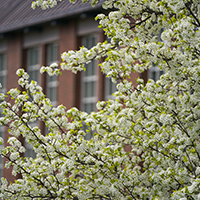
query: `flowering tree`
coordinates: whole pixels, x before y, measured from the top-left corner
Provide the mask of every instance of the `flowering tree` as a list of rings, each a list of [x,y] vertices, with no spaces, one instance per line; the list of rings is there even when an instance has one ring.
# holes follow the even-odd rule
[[[71,70],[75,73],[85,69],[83,65],[93,59],[106,58],[100,65],[103,73],[112,78],[112,82],[118,82],[114,100],[98,102],[97,107],[98,111],[89,114],[73,108],[67,111],[63,105],[52,107],[50,100],[45,97],[40,86],[33,80],[30,84],[28,74],[22,69],[18,69],[19,84],[24,90],[11,89],[7,94],[13,99],[14,104],[4,101],[5,95],[1,94],[1,106],[4,110],[4,117],[0,118],[1,124],[9,126],[9,132],[12,136],[7,142],[11,145],[1,149],[1,154],[8,159],[6,167],[13,166],[13,175],[21,174],[22,178],[9,185],[3,177],[2,179],[0,196],[5,199],[71,199],[75,200],[88,199],[113,199],[117,200],[130,199],[171,199],[175,200],[200,199],[200,58],[200,34],[199,30],[200,22],[200,1],[194,0],[104,0],[103,7],[111,10],[108,15],[101,14],[96,17],[100,22],[100,26],[110,40],[98,44],[90,49],[83,47],[78,51],[69,51],[62,54],[63,63],[61,65],[62,70]],[[156,65],[166,73],[156,82],[150,79],[145,86],[142,79],[138,79],[136,89],[128,79],[132,72],[142,72],[152,67]],[[36,159],[21,156],[25,149],[17,138],[21,135],[33,146],[36,155]],[[56,5],[58,0],[34,0],[32,7],[40,6],[45,9]],[[49,135],[43,135],[38,127],[30,127],[30,122],[42,120],[49,129]],[[42,67],[41,72],[46,72],[50,75],[61,73],[55,64],[48,67]],[[93,138],[88,141],[83,138],[88,133],[82,127],[83,122],[88,125],[88,130],[94,130]],[[162,42],[158,41],[158,36],[162,29],[161,36]],[[125,151],[126,145],[131,149],[129,152]],[[93,0],[91,5],[95,5],[97,1]]]

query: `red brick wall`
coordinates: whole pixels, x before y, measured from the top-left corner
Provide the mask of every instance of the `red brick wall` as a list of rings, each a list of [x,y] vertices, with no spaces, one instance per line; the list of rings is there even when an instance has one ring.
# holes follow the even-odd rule
[[[76,106],[75,104],[76,100],[77,92],[78,91],[76,87],[76,75],[74,74],[70,71],[64,70],[66,71],[62,71],[62,75],[58,77],[58,83],[59,81],[58,90],[58,104],[62,104],[66,106],[67,108],[68,109],[74,106]],[[74,20],[73,20],[64,25],[63,24],[60,28],[60,32],[59,45],[59,55],[65,51],[72,50],[76,49],[77,47],[76,25],[76,21]],[[61,58],[60,61],[62,62]]]
[[[139,76],[140,78],[140,74],[137,72],[133,73],[132,71],[130,78],[130,82],[131,80],[135,88],[137,85],[136,81]]]
[[[14,35],[9,37],[7,45],[7,75],[8,73],[6,85],[7,89],[8,90],[12,88],[16,88],[18,84],[18,77],[16,74],[17,69],[22,68],[23,66],[23,57],[22,42],[22,38],[20,34],[16,34]]]
[[[6,51],[7,57],[7,73],[6,86],[7,90],[11,89],[12,88],[19,88],[18,83],[18,77],[16,74],[16,72],[18,68],[22,68],[24,63],[23,57],[22,42],[22,37],[20,33],[17,33],[10,36],[9,35],[7,46],[7,53]],[[8,168],[10,169],[4,169],[3,172],[4,177],[6,177],[9,183],[10,182],[14,182],[15,179],[20,177],[20,175],[16,176],[18,177],[12,176],[11,170],[12,172],[12,168]],[[10,135],[6,133],[4,139],[6,145],[6,142]]]

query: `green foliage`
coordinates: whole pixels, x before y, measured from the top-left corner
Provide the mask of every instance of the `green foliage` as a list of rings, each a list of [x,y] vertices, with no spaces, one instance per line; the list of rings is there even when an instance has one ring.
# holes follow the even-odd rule
[[[117,82],[118,91],[114,93],[115,99],[96,103],[98,112],[86,113],[73,108],[67,111],[63,105],[52,107],[50,100],[45,97],[40,86],[35,81],[28,82],[29,75],[22,69],[18,69],[19,83],[23,88],[23,92],[13,88],[7,93],[14,101],[13,105],[5,101],[0,104],[5,116],[0,118],[1,124],[9,126],[9,132],[12,136],[7,142],[11,145],[1,149],[1,154],[8,159],[6,167],[13,166],[13,174],[22,174],[22,178],[9,185],[3,177],[2,179],[0,196],[4,199],[111,199],[117,200],[140,199],[184,200],[189,199],[200,199],[200,147],[199,143],[200,121],[200,66],[199,27],[200,3],[196,0],[191,1],[183,0],[133,0],[105,0],[103,5],[104,9],[110,9],[108,16],[101,14],[96,17],[109,40],[98,44],[90,49],[83,47],[78,51],[63,52],[61,70],[71,70],[75,72],[85,70],[84,64],[93,59],[105,58],[100,65],[102,71],[107,77],[111,77],[113,82]],[[138,79],[136,88],[128,79],[133,72],[142,72],[150,68],[155,64],[166,73],[156,82],[150,79],[145,86],[142,79]],[[26,158],[19,156],[26,151],[17,138],[21,134],[33,147],[37,158]],[[37,127],[31,127],[29,122],[38,121],[43,121],[50,131],[45,137]],[[57,1],[36,0],[32,5],[33,7],[40,6],[45,9],[56,5]],[[50,75],[59,74],[60,70],[53,65],[48,67],[42,67],[40,72],[46,72]],[[88,132],[83,130],[83,122],[88,125],[88,129],[94,132],[93,138],[88,141],[83,138]],[[158,41],[158,35],[164,27],[164,31],[160,34],[162,41]],[[4,94],[0,94],[0,99],[4,99]],[[98,1],[91,1],[92,6]]]

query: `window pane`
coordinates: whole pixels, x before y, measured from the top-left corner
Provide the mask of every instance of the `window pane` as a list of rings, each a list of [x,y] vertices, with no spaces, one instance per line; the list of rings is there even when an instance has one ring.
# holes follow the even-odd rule
[[[105,92],[106,100],[110,99],[114,99],[114,96],[112,94],[117,91],[116,84],[117,83],[113,83],[111,80],[111,78],[106,78],[105,81]]]
[[[110,78],[109,81],[109,94],[111,95],[113,92],[113,84]]]
[[[95,82],[91,82],[91,97],[94,97],[95,95]]]
[[[0,82],[2,86],[2,88],[5,88],[5,76],[0,76]]]
[[[5,92],[6,84],[6,58],[5,54],[1,54],[0,57],[0,82],[2,86],[2,88],[0,90],[1,92]]]
[[[51,45],[50,43],[47,47],[47,52],[48,50],[47,55],[47,60],[48,64],[51,64],[53,62],[57,62],[58,58],[58,47],[57,43],[52,43]]]
[[[165,73],[164,72],[162,69],[160,72],[160,76],[161,76]]]
[[[86,64],[85,68],[86,66],[85,76],[90,76],[90,63]]]
[[[29,66],[33,65],[37,65],[39,62],[39,49],[35,47],[36,48],[32,48],[28,50],[28,64]]]
[[[33,149],[33,146],[27,142],[26,141],[24,145],[26,149],[25,156],[26,157],[30,157],[35,158],[36,156],[36,155]],[[37,126],[37,122],[36,121],[34,122],[30,122],[29,124],[31,128],[35,128],[33,127]]]
[[[156,72],[154,70],[152,73],[152,78],[155,82],[156,80]]]
[[[94,59],[91,63],[91,66],[92,70],[91,68],[92,75],[95,75],[96,73],[96,63]]]
[[[82,73],[82,87],[83,85],[82,92],[82,109],[87,112],[89,113],[95,110],[96,98],[96,88],[97,84],[96,83],[97,79],[97,75],[96,71],[97,64],[95,60],[92,60],[91,62],[85,65],[86,69],[86,71]],[[96,36],[94,35],[89,35],[84,37],[83,38],[83,45],[89,49],[95,45],[97,41],[96,40]]]
[[[39,78],[39,49],[36,47],[29,49],[28,50],[27,54],[28,52],[27,64],[28,62],[27,70],[30,76],[30,80],[33,80],[38,82]]]
[[[164,71],[159,69],[161,68],[157,67],[159,66],[154,65],[149,69],[148,74],[149,72],[149,78],[154,80],[155,81],[159,80],[161,75],[165,74],[164,73]]]
[[[57,81],[57,76],[49,76],[49,81],[52,82]]]
[[[56,105],[57,97],[57,84],[58,86],[57,80],[57,76],[48,76],[47,74],[47,96],[51,101],[53,105]],[[50,65],[53,63],[57,63],[58,61],[58,47],[57,43],[52,43],[47,46],[47,64]]]
[[[55,87],[51,87],[50,89],[49,87],[49,97],[51,100],[52,101],[56,101],[57,97],[57,91]]]
[[[36,158],[36,155],[34,151],[32,146],[28,143],[26,141],[25,146],[26,150],[25,155],[25,157],[29,157]]]
[[[89,48],[90,44],[89,46],[89,37],[86,37],[85,47]]]
[[[38,70],[34,70],[33,73],[33,80],[38,81]]]
[[[88,97],[89,96],[88,93],[88,82],[85,82],[84,85],[84,97]]]
[[[0,137],[2,137],[3,139],[4,135],[4,126],[0,126]],[[0,115],[2,117],[4,115]]]
[[[95,109],[95,103],[91,103],[90,106],[90,112],[94,111]]]
[[[0,55],[0,71],[4,71],[6,69],[6,65],[5,67],[6,64],[5,61],[6,63],[5,55]]]

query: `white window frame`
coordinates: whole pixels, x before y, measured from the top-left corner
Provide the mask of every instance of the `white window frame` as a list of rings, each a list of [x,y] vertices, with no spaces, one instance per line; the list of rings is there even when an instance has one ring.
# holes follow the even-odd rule
[[[24,157],[30,157],[35,158],[36,156],[35,151],[34,153],[33,146],[32,145],[25,141],[24,146],[26,150],[24,155],[26,156]],[[31,128],[36,127],[34,126],[38,126],[38,122],[36,121],[32,122],[29,123],[29,124]]]
[[[27,71],[29,75],[33,71],[37,71],[37,80],[33,80],[33,81],[37,81],[35,82],[39,83],[39,76],[40,60],[40,50],[39,46],[33,46],[35,47],[31,47],[27,49]],[[24,146],[26,148],[25,157],[31,157],[35,157],[35,155],[33,156],[33,149],[32,145],[25,141]],[[31,60],[30,62],[31,56],[31,51],[33,50],[37,50],[38,52],[38,62],[35,64],[30,64]],[[37,121],[33,122],[31,122],[28,124],[32,127],[37,126]],[[32,78],[30,76],[30,81],[32,81]]]
[[[58,43],[56,42],[51,42],[53,43],[49,43],[47,46],[47,65],[51,65],[53,63],[57,63],[58,65]],[[57,75],[54,81],[50,81],[50,77],[51,76],[47,75],[46,84],[47,97],[51,100],[50,96],[49,91],[51,88],[56,88],[56,99],[55,101],[51,101],[52,105],[55,106],[57,105],[57,96],[58,92],[57,90],[58,84],[58,80]],[[50,47],[52,47],[49,45],[55,45],[57,49],[57,54],[56,59],[52,60],[51,57]]]
[[[1,94],[2,93],[5,93],[6,91],[6,77],[7,73],[6,66],[6,57],[5,53],[0,53],[0,61],[2,58],[1,57],[5,56],[5,69],[0,71],[0,77],[5,77],[5,83],[4,84],[5,86],[4,89],[2,84],[2,89],[0,89]]]
[[[105,100],[109,100],[110,99],[114,100],[115,98],[112,94],[117,91],[117,86],[116,88],[117,84],[118,83],[113,83],[111,80],[111,78],[107,78],[109,77],[105,78]],[[110,87],[112,87],[112,91],[110,94]]]
[[[36,71],[37,71],[37,80],[32,80],[35,81],[38,83],[39,83],[39,76],[40,60],[40,48],[37,46],[34,47],[32,47],[27,49],[27,71],[30,76],[30,74],[31,72]],[[36,49],[38,50],[38,62],[37,64],[33,64],[33,65],[29,63],[31,58],[31,54],[30,56],[31,50],[32,50]]]
[[[82,75],[81,80],[82,84],[81,101],[81,110],[86,111],[86,112],[88,111],[84,109],[85,105],[89,105],[89,103],[91,107],[93,103],[95,105],[97,101],[97,88],[98,78],[97,65],[97,61],[95,60],[93,60],[95,67],[95,71],[94,75],[86,76],[85,75],[86,72],[83,72]],[[90,97],[85,97],[85,83],[91,83],[94,82],[95,86],[94,92],[95,92],[94,96]],[[97,42],[98,38],[97,34],[91,34],[89,35],[85,35],[82,40],[82,44],[87,48],[88,48],[86,45],[86,39],[89,37],[94,37],[95,39],[95,43]],[[91,84],[89,87],[91,88]]]
[[[153,65],[148,71],[148,79],[153,79],[155,81],[159,80],[161,75],[164,74],[164,71],[162,70],[157,66],[153,64]],[[161,36],[161,35],[164,30],[163,27],[159,32],[158,37],[158,41],[160,42],[164,42],[162,41]],[[153,73],[155,73],[155,78],[153,78]],[[164,41],[165,44],[167,42],[165,41]]]
[[[86,76],[86,72],[82,72],[81,81],[81,110],[88,112],[93,111],[91,108],[94,104],[94,110],[97,100],[97,93],[98,75],[97,66],[97,62],[98,61],[94,60],[90,62],[94,62],[94,74]],[[86,97],[85,96],[85,85],[86,83],[90,83],[94,83],[94,96]],[[96,34],[88,34],[90,35],[85,35],[82,39],[82,45],[89,49],[90,48],[95,44],[90,45],[92,46],[91,47],[86,45],[86,39],[90,38],[88,37],[92,37],[95,39],[95,43],[97,43],[98,39],[98,35]],[[85,135],[85,139],[88,140],[89,140],[92,138],[93,132],[92,130]],[[83,129],[85,130],[87,129],[87,125],[83,122]],[[85,110],[85,106],[89,106],[90,108],[90,109],[86,110]],[[92,85],[90,84],[89,87],[91,90]],[[87,69],[87,64],[86,67]]]
[[[158,66],[154,65],[148,70],[148,79],[153,79],[155,81],[159,80],[161,75],[164,73],[161,69],[160,71],[160,68]],[[153,77],[153,73],[155,73],[155,78]]]

